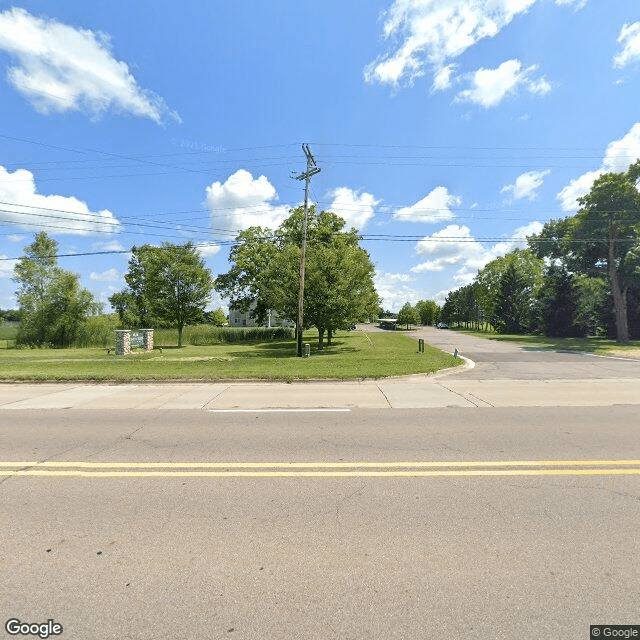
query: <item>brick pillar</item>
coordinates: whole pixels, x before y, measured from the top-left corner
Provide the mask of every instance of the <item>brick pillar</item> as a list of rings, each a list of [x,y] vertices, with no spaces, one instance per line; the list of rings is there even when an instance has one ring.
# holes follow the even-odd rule
[[[126,355],[130,354],[131,350],[130,343],[130,338],[131,330],[115,330],[115,341],[116,355]]]
[[[145,352],[153,350],[154,341],[153,340],[153,329],[142,329],[141,331],[143,335],[143,346]]]

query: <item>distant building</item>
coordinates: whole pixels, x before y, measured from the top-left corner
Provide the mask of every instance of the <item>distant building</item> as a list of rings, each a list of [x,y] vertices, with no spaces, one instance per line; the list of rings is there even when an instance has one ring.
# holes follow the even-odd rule
[[[229,327],[255,327],[259,326],[268,327],[277,327],[282,326],[287,327],[291,327],[295,326],[295,323],[282,318],[274,311],[269,310],[267,321],[261,324],[257,323],[255,319],[251,317],[251,312],[256,307],[253,305],[246,313],[232,307],[229,308]]]

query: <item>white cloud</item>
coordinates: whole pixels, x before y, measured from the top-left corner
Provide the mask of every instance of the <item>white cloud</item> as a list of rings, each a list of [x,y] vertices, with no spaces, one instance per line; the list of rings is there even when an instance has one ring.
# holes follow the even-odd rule
[[[92,248],[101,250],[106,251],[111,251],[115,252],[126,251],[126,248],[120,243],[116,241],[110,241],[106,242],[98,242],[92,243]]]
[[[42,195],[37,193],[33,174],[21,168],[11,173],[0,165],[0,223],[16,225],[32,230],[43,229],[56,233],[81,235],[114,233],[120,231],[120,223],[111,211],[105,209],[97,212],[91,211],[86,203],[74,197],[55,195]]]
[[[576,11],[585,7],[588,0],[556,0],[556,4],[560,6],[567,5],[567,6],[574,5]]]
[[[9,82],[32,103],[37,110],[43,113],[72,111],[87,111],[97,116],[111,108],[160,123],[168,116],[179,121],[179,116],[168,108],[161,97],[139,87],[127,64],[113,57],[109,37],[106,33],[71,27],[55,20],[35,17],[23,9],[15,7],[0,13],[0,49],[15,57],[19,64],[9,67],[7,74]]]
[[[488,258],[482,266],[488,262],[496,258],[512,251],[517,248],[525,249],[527,245],[526,240],[528,236],[540,233],[544,225],[536,220],[524,226],[515,229],[510,239],[506,239],[495,244],[488,249],[486,258]],[[524,240],[519,240],[520,237]]]
[[[100,282],[114,282],[119,280],[120,276],[119,271],[115,268],[111,268],[103,272],[91,272],[89,276],[89,280]]]
[[[330,207],[330,211],[343,218],[346,222],[346,228],[353,228],[362,230],[367,223],[374,215],[374,208],[380,201],[375,199],[373,195],[366,192],[361,193],[350,189],[346,187],[339,187],[329,194],[333,199]]]
[[[406,282],[410,282],[414,280],[414,278],[408,274],[404,273],[385,273],[385,280],[391,283]]]
[[[457,65],[453,64],[445,66],[435,72],[432,88],[433,91],[443,91],[451,88],[453,81],[453,73]]]
[[[15,234],[11,234],[7,236],[8,240],[15,243],[20,243],[26,240],[26,236]]]
[[[622,50],[614,57],[613,62],[615,67],[620,68],[636,62],[640,62],[640,21],[629,24],[624,24],[618,37],[617,42],[622,45]]]
[[[532,171],[526,172],[517,177],[514,184],[505,186],[501,189],[500,193],[510,193],[513,200],[518,200],[523,199],[534,200],[537,196],[537,190],[542,186],[544,179],[550,172],[550,170]]]
[[[416,255],[425,256],[429,259],[411,268],[412,273],[436,272],[455,266],[459,268],[452,278],[462,286],[472,281],[478,270],[485,266],[488,262],[517,248],[526,248],[526,237],[541,231],[543,225],[539,222],[535,221],[514,230],[510,238],[497,242],[486,248],[484,244],[475,239],[467,226],[450,225],[439,231],[424,238],[418,242],[415,248]]]
[[[377,82],[396,86],[403,81],[410,83],[425,73],[425,66],[434,69],[437,75],[449,61],[458,57],[482,39],[494,37],[518,15],[525,13],[537,0],[395,0],[385,15],[384,32],[385,39],[390,39],[398,45],[365,67],[364,75],[367,82]]]
[[[18,262],[14,259],[8,259],[8,255],[0,254],[0,278],[9,278],[13,277],[15,264]]]
[[[485,108],[495,107],[508,96],[515,94],[520,86],[525,87],[530,93],[541,95],[548,93],[552,88],[545,78],[531,79],[530,75],[538,69],[535,65],[522,70],[522,64],[517,58],[503,62],[499,67],[492,69],[480,68],[471,75],[471,88],[460,92],[456,97],[456,101],[465,102],[470,102],[481,105]]]
[[[432,190],[429,194],[411,206],[398,209],[394,214],[394,218],[401,221],[414,222],[435,223],[452,219],[456,216],[450,208],[460,206],[462,200],[457,196],[450,194],[447,188],[443,186],[438,186]]]
[[[557,196],[561,203],[562,209],[568,212],[577,210],[577,199],[587,194],[590,190],[595,179],[607,172],[625,172],[631,164],[640,158],[640,122],[634,124],[627,134],[620,139],[613,141],[608,145],[600,168],[585,173],[572,181],[559,192]]]
[[[472,237],[470,229],[466,226],[450,225],[420,240],[415,247],[416,254],[429,258],[428,260],[411,268],[414,273],[441,271],[445,268],[458,264],[478,264],[482,262],[485,251],[482,245]]]
[[[414,304],[422,298],[421,293],[407,284],[414,280],[414,277],[408,274],[398,273],[390,273],[380,272],[375,275],[374,280],[374,284],[379,295],[382,300],[382,307],[388,310],[397,311],[408,301]]]
[[[202,258],[206,258],[211,257],[217,254],[221,249],[220,245],[211,243],[213,244],[201,245],[196,245],[197,250]]]
[[[217,181],[206,188],[206,206],[210,210],[213,230],[222,232],[234,236],[241,230],[254,226],[276,228],[289,215],[290,207],[283,205],[277,205],[273,204],[278,198],[276,190],[264,175],[254,179],[250,172],[240,169],[233,174],[223,183]]]
[[[567,212],[577,210],[578,205],[577,200],[589,192],[594,181],[605,172],[601,170],[590,171],[573,180],[558,193],[557,198],[560,200],[562,209]]]

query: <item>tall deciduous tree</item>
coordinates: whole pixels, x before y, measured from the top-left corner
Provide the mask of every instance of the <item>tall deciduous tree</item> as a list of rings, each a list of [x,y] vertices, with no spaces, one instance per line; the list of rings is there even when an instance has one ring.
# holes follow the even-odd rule
[[[147,323],[157,322],[163,325],[178,328],[178,346],[182,346],[182,338],[184,326],[202,320],[205,307],[209,303],[213,284],[213,277],[192,243],[181,245],[165,242],[160,248],[147,245],[132,248],[132,257],[129,263],[129,271],[124,277],[129,287],[128,293],[139,314],[139,318]],[[121,301],[126,306],[126,297],[115,300],[111,297],[112,306]],[[144,309],[144,315],[139,312]]]
[[[529,239],[532,249],[540,256],[560,258],[571,271],[606,277],[610,287],[614,306],[617,342],[625,343],[629,341],[627,298],[629,288],[640,280],[640,252],[638,246],[640,235],[640,193],[637,186],[640,178],[640,160],[625,172],[604,174],[595,180],[589,194],[577,200],[581,207],[576,215],[563,220],[547,223],[540,234]]]
[[[319,333],[319,348],[323,348],[325,333],[330,343],[333,330],[377,314],[379,300],[373,284],[374,268],[367,252],[359,246],[360,238],[356,230],[344,231],[345,221],[331,212],[318,212],[312,205],[308,213],[304,303],[304,327],[316,326]],[[299,297],[299,271],[304,210],[298,207],[274,232],[256,226],[240,233],[230,255],[231,269],[216,279],[216,289],[225,297],[230,298],[230,305],[245,311],[251,309],[253,317],[262,322],[271,308],[282,317],[292,320],[297,318]]]
[[[400,310],[397,317],[397,325],[406,325],[408,330],[410,324],[419,324],[420,320],[420,316],[417,310],[407,301]]]
[[[19,284],[17,296],[21,312],[21,322],[18,334],[18,341],[27,344],[40,345],[48,343],[58,346],[68,346],[72,344],[86,318],[100,311],[100,305],[96,303],[91,293],[80,285],[79,276],[57,267],[57,242],[49,237],[44,231],[36,235],[33,243],[25,247],[25,255],[16,262],[14,281]]]
[[[440,308],[436,302],[432,300],[420,300],[415,306],[420,316],[420,324],[432,326],[437,323],[440,311]]]

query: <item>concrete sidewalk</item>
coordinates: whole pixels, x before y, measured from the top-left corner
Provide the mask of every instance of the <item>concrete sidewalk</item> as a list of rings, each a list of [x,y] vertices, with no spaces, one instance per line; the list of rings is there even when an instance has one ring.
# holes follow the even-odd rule
[[[0,384],[0,409],[8,410],[29,409],[41,410],[82,408],[99,410],[120,409],[199,410],[337,408],[364,408],[387,409],[448,407],[585,406],[610,406],[618,404],[640,405],[640,379],[537,380],[467,380],[451,376],[414,376],[376,381],[313,382],[299,383],[225,383],[90,384],[84,383]]]

